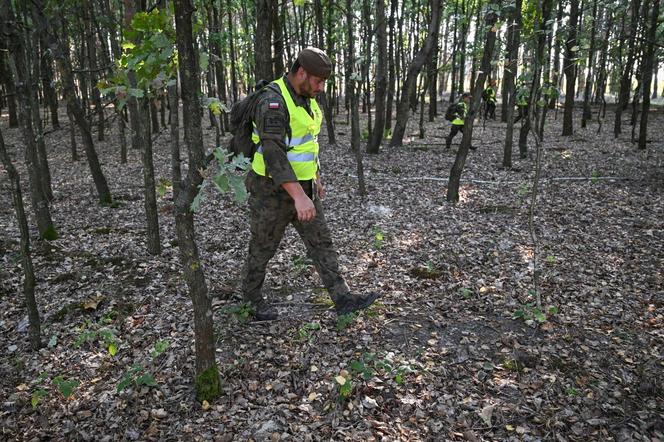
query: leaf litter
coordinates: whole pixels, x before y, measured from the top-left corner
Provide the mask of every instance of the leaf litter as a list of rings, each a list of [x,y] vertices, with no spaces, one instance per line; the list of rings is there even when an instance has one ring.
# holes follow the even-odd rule
[[[380,291],[380,304],[359,316],[338,321],[298,235],[290,228],[268,269],[265,294],[280,309],[280,320],[263,324],[247,322],[239,295],[239,283],[249,235],[247,208],[235,205],[231,197],[210,192],[196,217],[198,242],[215,311],[217,354],[225,394],[214,403],[196,404],[193,391],[194,353],[191,306],[180,272],[169,190],[159,193],[160,224],[164,253],[156,258],[145,251],[140,152],[129,151],[129,164],[120,165],[116,134],[96,145],[119,208],[99,208],[85,161],[71,163],[65,130],[46,135],[55,196],[51,211],[62,238],[51,243],[32,242],[45,347],[32,354],[27,347],[17,232],[6,173],[0,171],[0,285],[1,373],[3,437],[18,440],[297,440],[664,440],[663,276],[664,212],[661,143],[651,143],[647,152],[637,151],[624,136],[617,140],[607,133],[596,135],[593,125],[570,138],[559,137],[560,122],[552,119],[546,128],[541,186],[535,220],[542,253],[537,257],[543,301],[556,312],[533,314],[533,253],[527,217],[534,172],[532,159],[515,159],[512,171],[501,170],[504,125],[492,121],[474,131],[480,149],[469,154],[458,205],[445,203],[445,187],[456,149],[437,148],[449,128],[443,123],[428,123],[426,139],[410,138],[402,148],[383,147],[379,156],[363,156],[369,195],[364,202],[357,197],[354,156],[344,135],[337,146],[328,146],[322,133],[326,215],[333,234],[342,270],[354,292]],[[168,136],[164,133],[154,143],[157,182],[170,180]],[[3,133],[27,190],[19,132],[3,123]],[[657,110],[650,124],[653,134],[664,122],[664,116]]]

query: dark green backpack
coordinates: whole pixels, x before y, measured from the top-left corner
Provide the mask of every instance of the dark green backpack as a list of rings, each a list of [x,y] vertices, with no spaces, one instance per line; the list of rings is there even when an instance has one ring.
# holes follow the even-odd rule
[[[233,135],[230,141],[228,150],[235,156],[242,154],[247,158],[252,160],[258,146],[252,140],[253,129],[253,116],[260,97],[268,87],[280,93],[279,86],[273,83],[269,83],[264,80],[260,80],[257,84],[255,90],[243,99],[235,103],[232,107],[229,116],[230,131]]]

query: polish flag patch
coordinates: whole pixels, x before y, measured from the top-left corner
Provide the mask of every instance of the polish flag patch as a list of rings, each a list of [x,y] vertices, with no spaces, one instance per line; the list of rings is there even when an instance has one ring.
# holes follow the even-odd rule
[[[279,109],[280,107],[280,106],[279,102],[269,102],[269,109]]]

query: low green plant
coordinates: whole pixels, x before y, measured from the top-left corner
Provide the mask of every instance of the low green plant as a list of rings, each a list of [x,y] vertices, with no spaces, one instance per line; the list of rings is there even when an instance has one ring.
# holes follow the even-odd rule
[[[301,341],[309,341],[313,338],[314,332],[320,330],[321,328],[320,324],[316,322],[312,322],[304,325],[299,328],[297,332],[298,334],[298,339]]]
[[[464,287],[458,290],[461,296],[465,299],[469,299],[472,297],[473,293],[473,292],[471,289]]]
[[[295,274],[299,274],[303,272],[311,263],[312,265],[312,261],[305,256],[295,255],[291,258],[295,273]]]
[[[354,388],[353,383],[351,379],[351,376],[347,371],[343,370],[339,375],[334,378],[338,386],[338,400],[341,402],[349,399],[352,393]]]
[[[599,177],[600,175],[598,171],[593,171],[591,175],[591,183],[593,184],[597,184],[599,181]]]
[[[357,313],[350,313],[338,316],[337,321],[336,327],[337,331],[342,331],[349,327],[355,320],[358,316]]]
[[[157,386],[157,383],[153,375],[142,366],[137,364],[134,364],[121,379],[117,386],[117,392],[119,393],[131,386],[138,387],[144,385],[150,387]]]
[[[166,195],[167,192],[172,189],[172,185],[171,181],[165,178],[161,178],[158,183],[156,187],[156,192],[159,197],[162,198]]]
[[[568,389],[567,387],[566,393],[570,396],[579,396],[580,394],[580,392],[574,387],[569,387]]]
[[[521,319],[525,321],[535,321],[539,323],[544,323],[551,317],[558,313],[558,308],[554,306],[548,306],[546,309],[542,310],[532,303],[522,304],[522,306],[514,312],[513,317],[515,319]]]
[[[384,239],[384,234],[378,225],[374,225],[372,229],[373,239],[373,247],[377,250],[382,248],[383,243]]]
[[[74,379],[68,380],[61,376],[57,376],[51,381],[66,400],[71,397],[76,388],[80,385],[79,381]]]
[[[75,348],[79,348],[84,344],[100,340],[111,356],[115,356],[117,354],[119,347],[119,342],[112,330],[104,328],[100,329],[91,328],[96,326],[89,321],[87,321],[82,327],[82,331],[78,336],[73,345]]]
[[[547,257],[545,259],[546,263],[551,265],[556,263],[556,259],[555,256],[551,255],[547,255]]]
[[[169,348],[170,344],[171,343],[167,340],[158,340],[154,345],[153,349],[150,354],[153,360],[160,356],[162,354]]]
[[[249,321],[249,318],[253,316],[254,311],[253,306],[249,303],[244,303],[239,305],[226,307],[221,310],[222,313],[229,314],[233,316],[237,321],[241,323],[245,323]]]

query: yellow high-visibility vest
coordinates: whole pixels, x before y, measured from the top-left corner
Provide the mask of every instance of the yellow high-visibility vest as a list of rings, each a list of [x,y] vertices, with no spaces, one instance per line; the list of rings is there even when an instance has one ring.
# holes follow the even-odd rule
[[[467,114],[468,110],[467,104],[463,101],[461,101],[457,104],[459,104],[462,106],[463,110],[463,114],[464,115],[458,116],[452,121],[452,125],[464,125],[465,121],[464,121]]]
[[[290,148],[286,154],[298,180],[310,180],[316,177],[318,166],[319,145],[317,140],[322,121],[322,113],[315,99],[310,99],[310,107],[314,117],[312,117],[303,106],[296,106],[282,77],[272,82],[279,86],[283,98],[286,104],[290,120],[291,138],[284,138],[284,143]],[[252,162],[252,170],[259,175],[266,176],[266,169],[262,146],[258,135],[255,130],[251,138],[258,146]]]

